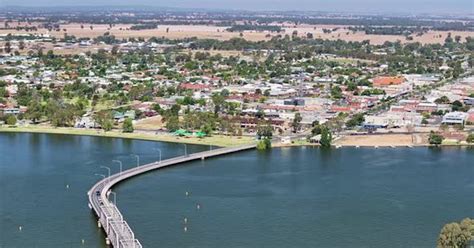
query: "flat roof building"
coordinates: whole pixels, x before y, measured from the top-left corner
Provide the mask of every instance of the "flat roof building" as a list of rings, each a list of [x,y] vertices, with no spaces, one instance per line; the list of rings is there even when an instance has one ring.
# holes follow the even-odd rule
[[[443,117],[442,123],[445,124],[457,124],[464,125],[464,124],[468,117],[468,114],[463,112],[452,112],[445,114]]]

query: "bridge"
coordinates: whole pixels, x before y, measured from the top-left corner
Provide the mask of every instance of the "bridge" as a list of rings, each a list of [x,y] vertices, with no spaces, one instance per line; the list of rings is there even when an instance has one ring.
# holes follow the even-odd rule
[[[129,169],[109,176],[96,183],[88,192],[89,206],[95,213],[98,219],[98,228],[102,227],[106,234],[106,243],[116,248],[141,248],[142,246],[130,227],[123,217],[116,205],[108,199],[112,187],[117,184],[132,177],[158,169],[195,160],[203,160],[207,158],[233,153],[246,150],[254,149],[256,146],[252,144],[238,147],[223,148],[190,154],[148,164]]]

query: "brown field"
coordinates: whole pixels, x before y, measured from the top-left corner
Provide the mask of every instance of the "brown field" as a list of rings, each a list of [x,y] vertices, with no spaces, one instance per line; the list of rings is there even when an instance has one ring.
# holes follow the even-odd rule
[[[426,135],[414,134],[416,135],[402,134],[388,134],[386,135],[364,135],[350,136],[346,136],[341,139],[336,141],[334,145],[349,146],[405,146],[422,145],[426,145]]]
[[[67,24],[61,26],[61,31],[50,31],[43,29],[30,33],[37,34],[49,34],[60,39],[65,33],[79,37],[88,37],[92,38],[103,34],[109,32],[119,38],[141,37],[146,39],[152,37],[166,37],[172,39],[177,39],[193,37],[226,40],[240,36],[239,32],[229,32],[225,31],[226,27],[222,27],[201,25],[163,25],[151,30],[127,30],[132,25],[118,24],[109,29],[109,25],[92,25],[94,29],[90,29],[91,24],[83,24],[85,28],[81,28],[81,24]],[[309,33],[313,34],[314,38],[318,38],[334,40],[340,39],[348,41],[357,41],[370,40],[372,44],[382,44],[386,41],[390,41],[394,42],[398,40],[402,42],[408,42],[404,36],[394,35],[367,35],[362,32],[351,32],[343,26],[329,25],[289,25],[283,27],[284,31],[280,35],[290,35],[296,30],[299,36],[304,37]],[[450,31],[430,31],[420,36],[414,35],[414,42],[420,42],[424,44],[431,43],[443,43],[449,32]],[[254,41],[267,40],[278,33],[249,31],[243,33],[243,38]],[[474,36],[474,32],[470,32],[452,31],[452,36],[460,35],[464,41],[464,37]],[[0,34],[17,33],[26,33],[25,31],[7,30],[0,30]],[[340,29],[329,34],[323,33],[323,28],[335,28],[336,26]],[[4,25],[0,22],[0,26]],[[169,28],[169,32],[165,31]]]
[[[163,124],[161,116],[153,116],[155,117],[151,117],[139,120],[135,123],[135,127],[136,129],[149,130],[156,130],[164,127],[164,122]]]

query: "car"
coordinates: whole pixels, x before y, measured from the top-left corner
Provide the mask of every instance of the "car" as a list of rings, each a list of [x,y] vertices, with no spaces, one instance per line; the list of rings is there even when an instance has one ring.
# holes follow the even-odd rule
[[[99,196],[100,196],[100,191],[96,191],[96,195]]]

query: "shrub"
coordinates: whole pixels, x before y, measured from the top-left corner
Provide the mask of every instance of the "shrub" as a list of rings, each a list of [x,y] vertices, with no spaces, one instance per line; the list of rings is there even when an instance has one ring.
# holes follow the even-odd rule
[[[440,145],[442,142],[444,138],[443,136],[432,131],[431,130],[429,137],[429,144],[436,145]]]

